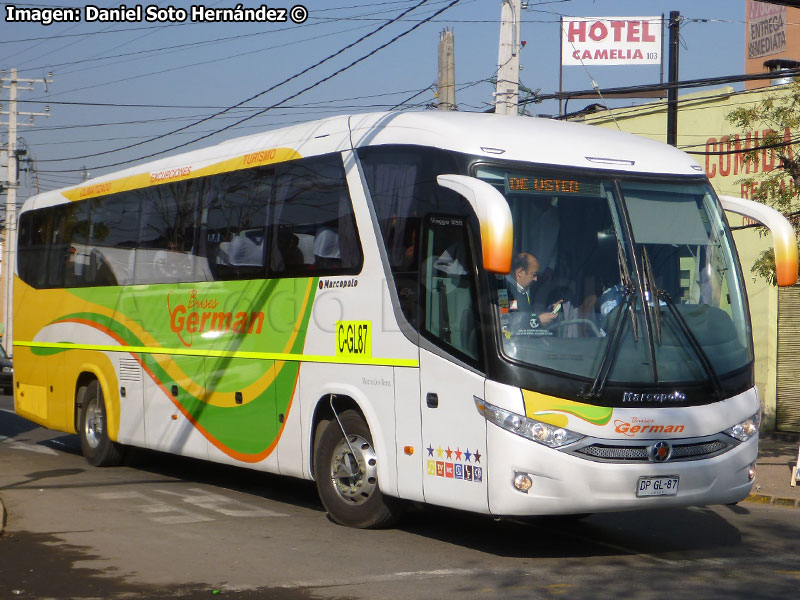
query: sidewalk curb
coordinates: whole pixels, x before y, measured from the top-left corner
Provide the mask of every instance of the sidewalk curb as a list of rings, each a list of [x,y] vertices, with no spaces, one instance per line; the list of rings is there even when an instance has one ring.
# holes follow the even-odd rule
[[[782,506],[790,508],[800,508],[800,500],[795,499],[762,494],[751,494],[742,501],[744,502],[755,503],[769,505]]]
[[[800,444],[800,433],[786,432],[772,431],[774,432],[768,432],[760,435],[761,439],[766,439],[773,440],[795,444]]]
[[[0,537],[3,533],[6,521],[6,511],[1,497],[0,500]]]

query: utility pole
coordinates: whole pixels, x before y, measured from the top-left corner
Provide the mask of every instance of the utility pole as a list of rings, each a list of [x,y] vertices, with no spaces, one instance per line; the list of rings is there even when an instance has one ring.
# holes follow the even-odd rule
[[[669,32],[669,50],[668,83],[675,84],[679,81],[679,48],[680,12],[671,10],[668,24]],[[668,89],[667,114],[667,143],[677,147],[678,93],[678,87],[674,85]]]
[[[456,110],[455,89],[455,70],[454,47],[454,32],[450,29],[445,29],[440,35],[440,40],[438,50],[438,110]]]
[[[4,291],[3,320],[4,329],[3,344],[8,354],[13,355],[13,302],[12,298],[13,276],[13,266],[15,262],[16,246],[16,192],[19,186],[18,175],[17,136],[18,116],[49,116],[49,106],[44,113],[17,112],[17,91],[33,91],[35,83],[43,83],[46,87],[53,79],[25,79],[17,77],[17,68],[11,68],[9,78],[4,70],[0,71],[0,89],[9,89],[8,111],[0,111],[0,114],[8,115],[8,162],[6,188],[5,228],[4,233],[5,237],[4,254],[2,267],[3,271]],[[21,127],[33,123],[19,123]]]
[[[521,44],[520,39],[521,0],[503,0],[501,11],[501,19],[500,38],[498,58],[497,84],[495,96],[495,114],[517,115],[519,98],[519,73],[520,69],[519,56]]]

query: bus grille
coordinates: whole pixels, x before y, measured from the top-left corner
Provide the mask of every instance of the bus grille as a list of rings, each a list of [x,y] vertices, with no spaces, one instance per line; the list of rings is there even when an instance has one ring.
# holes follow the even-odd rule
[[[573,450],[573,453],[579,454],[597,461],[608,462],[645,462],[649,461],[648,452],[648,447],[653,444],[656,440],[649,440],[633,445],[620,445],[596,442]],[[672,453],[668,462],[695,460],[709,458],[723,453],[731,449],[736,444],[718,438],[699,441],[676,440],[672,443]]]
[[[119,364],[119,380],[122,381],[137,382],[141,381],[141,368],[138,362],[133,359],[120,359]]]

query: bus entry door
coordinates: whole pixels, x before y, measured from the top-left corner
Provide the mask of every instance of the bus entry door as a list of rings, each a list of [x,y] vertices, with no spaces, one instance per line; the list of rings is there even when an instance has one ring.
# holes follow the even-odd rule
[[[420,381],[424,463],[423,473],[425,501],[480,512],[488,512],[486,466],[486,421],[476,407],[475,398],[484,399],[485,377],[469,364],[480,365],[482,358],[481,351],[480,326],[477,315],[474,261],[470,249],[470,237],[465,218],[454,215],[428,215],[422,234],[421,291],[421,329],[425,341],[420,350]]]

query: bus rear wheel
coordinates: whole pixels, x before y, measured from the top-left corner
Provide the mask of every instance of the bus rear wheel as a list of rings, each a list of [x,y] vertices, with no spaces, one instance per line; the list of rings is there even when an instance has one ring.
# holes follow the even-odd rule
[[[110,440],[108,433],[108,425],[107,414],[102,389],[98,381],[94,380],[87,387],[84,393],[80,408],[79,431],[82,451],[85,458],[91,465],[100,467],[105,466],[114,466],[120,464],[123,458],[123,449],[121,445]]]
[[[378,485],[377,470],[378,461],[369,429],[361,416],[353,410],[346,410],[339,415],[343,427],[349,436],[345,439],[341,428],[335,419],[325,424],[315,451],[314,472],[318,493],[325,508],[333,521],[342,525],[360,528],[378,528],[387,527],[394,523],[399,516],[399,500],[382,495]]]

